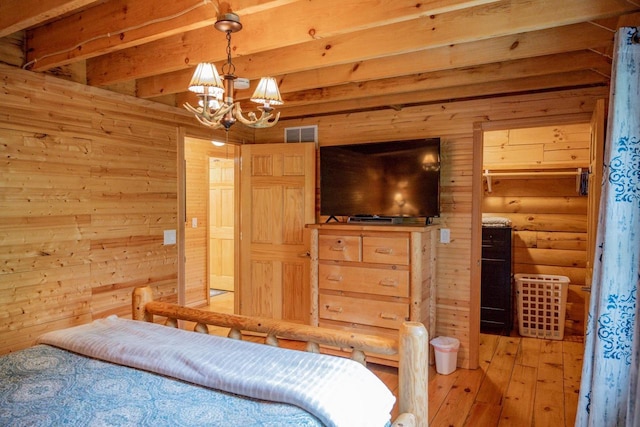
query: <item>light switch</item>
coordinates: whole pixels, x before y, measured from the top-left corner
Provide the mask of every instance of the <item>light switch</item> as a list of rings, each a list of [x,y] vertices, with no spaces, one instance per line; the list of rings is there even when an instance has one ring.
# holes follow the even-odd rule
[[[176,230],[164,230],[164,245],[167,245],[176,244]]]
[[[445,228],[441,228],[443,229],[440,229],[440,242],[443,243],[450,243],[450,229]]]
[[[192,228],[197,228],[198,224],[197,218],[195,217],[193,218],[192,219]]]

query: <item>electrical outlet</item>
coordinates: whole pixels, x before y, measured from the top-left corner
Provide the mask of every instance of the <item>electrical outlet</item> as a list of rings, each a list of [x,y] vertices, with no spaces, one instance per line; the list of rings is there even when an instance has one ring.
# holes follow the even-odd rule
[[[198,222],[196,217],[195,217],[193,218],[192,219],[192,228],[197,228],[198,226]]]

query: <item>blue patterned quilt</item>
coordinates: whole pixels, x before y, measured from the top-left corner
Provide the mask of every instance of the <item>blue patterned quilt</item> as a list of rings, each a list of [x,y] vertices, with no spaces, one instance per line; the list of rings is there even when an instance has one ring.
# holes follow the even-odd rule
[[[0,357],[0,426],[250,426],[322,426],[319,420],[296,406],[279,403],[259,401],[201,387],[159,375],[78,355],[71,352],[46,345],[39,345]]]

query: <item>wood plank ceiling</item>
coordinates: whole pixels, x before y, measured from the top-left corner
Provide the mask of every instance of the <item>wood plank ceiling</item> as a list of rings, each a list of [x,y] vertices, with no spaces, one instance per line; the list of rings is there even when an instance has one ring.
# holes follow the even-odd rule
[[[283,119],[386,108],[400,109],[407,105],[445,102],[451,100],[609,84],[614,30],[620,25],[639,25],[640,0],[410,0],[377,1],[333,0],[75,0],[1,0],[0,5],[0,37],[19,37],[24,43],[23,67],[38,72],[59,73],[72,67],[83,69],[76,81],[178,106],[185,101],[195,102],[185,91],[197,62],[212,61],[220,68],[226,57],[226,36],[212,27],[219,13],[236,12],[245,28],[232,36],[232,55],[237,75],[251,80],[251,89],[237,91],[236,99],[247,100],[260,76],[272,75],[278,78],[285,105],[279,108]]]

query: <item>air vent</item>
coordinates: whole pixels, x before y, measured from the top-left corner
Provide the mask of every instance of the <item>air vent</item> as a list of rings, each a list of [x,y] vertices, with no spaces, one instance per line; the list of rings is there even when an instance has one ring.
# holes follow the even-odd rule
[[[284,137],[286,143],[314,142],[317,143],[317,125],[313,125],[311,126],[306,126],[285,128],[285,132]]]

